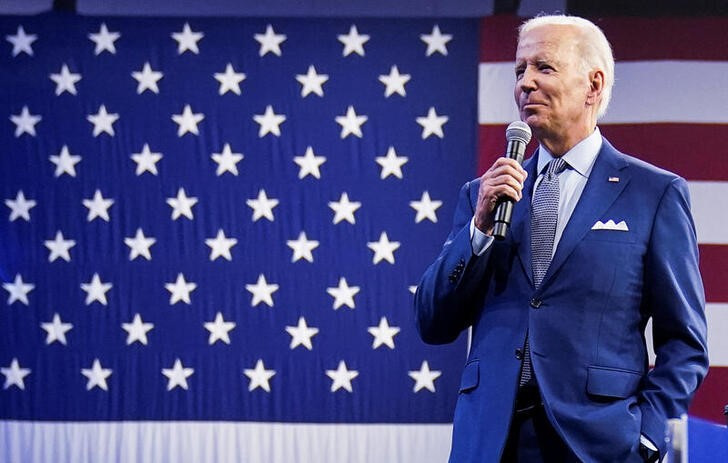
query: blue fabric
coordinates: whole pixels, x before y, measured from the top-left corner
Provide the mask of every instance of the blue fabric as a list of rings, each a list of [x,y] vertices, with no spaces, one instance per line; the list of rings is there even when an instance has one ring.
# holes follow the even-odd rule
[[[571,448],[583,461],[634,461],[641,432],[665,452],[666,420],[686,412],[690,399],[707,371],[706,332],[704,293],[698,269],[696,234],[690,214],[687,183],[677,176],[618,152],[605,139],[589,180],[565,230],[543,282],[537,290],[532,279],[529,218],[536,163],[532,157],[523,165],[528,174],[522,200],[515,205],[511,231],[503,242],[495,242],[480,258],[472,254],[468,227],[477,199],[479,180],[463,185],[452,230],[439,256],[423,276],[414,302],[420,336],[429,343],[445,343],[456,339],[460,330],[473,326],[470,361],[479,361],[478,386],[461,393],[455,411],[451,462],[497,462],[506,438],[521,364],[514,353],[528,330],[534,368],[550,422]],[[654,345],[657,356],[655,368],[648,372],[648,357],[643,334],[648,317],[652,316]],[[629,231],[591,229],[598,222],[625,221]],[[463,261],[467,264],[456,280],[447,279],[453,268]],[[589,381],[589,368],[600,367],[599,372]]]

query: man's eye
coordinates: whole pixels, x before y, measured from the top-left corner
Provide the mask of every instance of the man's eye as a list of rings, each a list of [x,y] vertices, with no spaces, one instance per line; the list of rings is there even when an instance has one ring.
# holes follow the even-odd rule
[[[551,66],[546,64],[543,64],[539,66],[539,70],[544,71],[553,71],[553,69]]]
[[[522,69],[516,69],[515,73],[516,79],[520,79],[523,75],[524,74],[524,70]]]

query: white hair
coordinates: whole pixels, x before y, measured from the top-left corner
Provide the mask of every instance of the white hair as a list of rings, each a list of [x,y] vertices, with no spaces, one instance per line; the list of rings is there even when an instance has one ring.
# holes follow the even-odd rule
[[[614,80],[614,59],[611,47],[602,30],[592,22],[581,17],[562,15],[545,15],[535,17],[523,23],[519,29],[519,41],[528,32],[535,28],[550,25],[563,25],[576,27],[580,33],[578,46],[582,59],[582,64],[586,72],[599,68],[604,74],[604,85],[596,117],[601,118],[605,113],[610,102]]]

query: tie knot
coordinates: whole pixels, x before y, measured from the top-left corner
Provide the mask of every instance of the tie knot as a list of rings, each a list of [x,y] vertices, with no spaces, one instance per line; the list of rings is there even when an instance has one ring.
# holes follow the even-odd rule
[[[547,167],[546,176],[550,179],[559,174],[566,168],[567,164],[563,158],[559,157],[560,158],[555,158],[550,161]]]

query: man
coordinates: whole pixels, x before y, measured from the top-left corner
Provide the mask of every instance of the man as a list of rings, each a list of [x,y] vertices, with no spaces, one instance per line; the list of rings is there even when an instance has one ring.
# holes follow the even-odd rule
[[[468,360],[464,368],[454,420],[451,462],[628,462],[655,461],[666,453],[666,420],[683,414],[707,370],[704,293],[698,268],[698,251],[685,180],[617,151],[600,133],[595,123],[608,106],[615,67],[609,43],[597,25],[578,17],[546,16],[529,20],[521,27],[516,57],[515,99],[522,118],[539,142],[538,151],[521,167],[512,159],[500,158],[479,178],[463,185],[452,229],[440,255],[422,277],[415,299],[416,321],[422,339],[431,344],[454,341],[462,330],[472,326],[472,340]],[[491,238],[495,206],[505,198],[515,201],[512,225],[502,242]],[[655,367],[649,371],[644,329],[651,316],[656,357]]]

